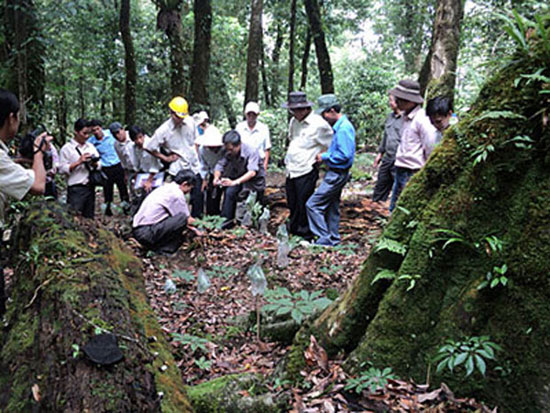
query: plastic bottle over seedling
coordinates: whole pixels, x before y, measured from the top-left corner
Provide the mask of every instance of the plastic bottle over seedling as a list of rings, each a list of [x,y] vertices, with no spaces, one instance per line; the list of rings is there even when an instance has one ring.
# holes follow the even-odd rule
[[[269,208],[265,207],[258,221],[259,223],[259,229],[262,234],[267,234],[268,232],[268,224],[270,216],[270,213]]]
[[[279,226],[277,233],[278,244],[277,263],[278,268],[286,268],[289,264],[289,257],[290,249],[288,232],[285,224],[284,223]]]
[[[261,265],[261,260],[257,260],[248,270],[247,275],[250,280],[251,284],[250,288],[253,296],[263,295],[267,286],[267,282]]]
[[[201,294],[207,291],[211,284],[209,278],[204,270],[205,269],[199,268],[197,276],[197,291]]]
[[[172,280],[168,278],[165,283],[164,288],[165,293],[170,295],[175,294],[177,289],[175,284]]]

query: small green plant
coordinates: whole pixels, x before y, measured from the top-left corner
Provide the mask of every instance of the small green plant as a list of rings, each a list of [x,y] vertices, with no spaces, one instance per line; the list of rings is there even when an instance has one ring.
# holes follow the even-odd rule
[[[198,349],[204,352],[208,352],[206,345],[210,342],[205,339],[200,337],[187,334],[172,333],[172,337],[174,341],[178,342],[185,346],[189,346],[193,353]]]
[[[206,271],[207,274],[211,277],[217,277],[225,279],[228,279],[235,275],[239,273],[239,270],[235,268],[230,266],[214,265],[211,269]]]
[[[204,358],[206,357],[202,356],[198,359],[195,359],[194,362],[197,367],[202,370],[209,370],[211,367],[212,363],[213,362]]]
[[[237,227],[233,229],[229,232],[232,234],[236,237],[238,238],[242,238],[246,233],[247,232],[246,228],[241,227]]]
[[[296,323],[301,324],[302,320],[317,311],[324,310],[332,301],[325,297],[321,297],[323,291],[318,291],[310,293],[306,290],[302,290],[297,293],[291,293],[287,288],[279,288],[275,290],[266,290],[265,297],[267,304],[262,308],[268,312],[273,311],[277,315],[281,315],[290,314]]]
[[[437,374],[447,368],[453,374],[456,368],[465,369],[465,377],[470,376],[476,368],[484,377],[487,367],[487,360],[494,360],[496,351],[502,350],[500,346],[490,340],[488,336],[468,337],[462,341],[455,341],[451,339],[446,340],[445,344],[439,349],[433,362],[439,362],[436,370]]]
[[[195,220],[194,226],[201,229],[210,230],[221,229],[224,222],[225,222],[225,218],[220,216],[210,215],[208,216],[204,216],[203,218]]]
[[[408,286],[406,292],[412,290],[416,285],[417,280],[421,279],[421,274],[416,274],[412,275],[408,274],[403,274],[398,277],[395,271],[388,269],[381,269],[376,275],[371,283],[371,285],[382,279],[388,280],[397,279],[397,281],[403,281],[408,282]]]
[[[500,266],[494,266],[492,271],[489,271],[486,275],[486,279],[482,282],[480,284],[476,289],[480,290],[487,287],[494,288],[499,285],[506,286],[508,282],[508,278],[505,275],[507,271],[507,264],[503,264]]]
[[[368,389],[369,393],[374,393],[379,389],[383,389],[387,384],[390,379],[394,380],[397,378],[393,373],[391,368],[389,367],[382,370],[372,367],[367,370],[360,373],[358,377],[348,379],[346,386],[343,388],[346,390],[355,390],[359,395],[363,390]]]
[[[349,243],[345,244],[340,244],[335,247],[334,246],[334,251],[338,252],[346,256],[350,256],[355,254],[358,247],[359,246],[355,243]]]
[[[192,271],[188,270],[175,270],[172,274],[172,278],[176,279],[180,279],[185,281],[187,282],[191,282],[195,281],[195,275]]]
[[[407,250],[406,246],[398,241],[383,237],[381,237],[376,245],[374,249],[375,253],[383,250],[387,250],[394,253],[404,256],[406,254]]]
[[[337,266],[333,266],[321,267],[319,270],[320,272],[329,276],[332,276],[344,268],[340,265],[335,265]]]
[[[71,345],[71,346],[73,350],[72,355],[73,358],[77,358],[79,356],[80,352],[80,348],[78,344],[75,343]]]

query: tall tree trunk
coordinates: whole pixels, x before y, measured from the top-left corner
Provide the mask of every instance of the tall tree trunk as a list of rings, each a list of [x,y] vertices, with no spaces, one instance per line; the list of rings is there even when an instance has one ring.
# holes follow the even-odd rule
[[[334,93],[333,75],[330,58],[322,25],[320,9],[317,0],[304,0],[306,11],[314,42],[316,52],[321,84],[321,90],[323,94]]]
[[[209,99],[209,83],[211,43],[212,8],[210,0],[194,0],[194,36],[193,63],[191,69],[190,95],[192,111],[201,110],[205,110],[209,111],[210,100]]]
[[[61,61],[59,73],[57,75],[57,83],[59,87],[60,94],[56,100],[56,120],[59,133],[57,141],[61,145],[66,142],[67,134],[67,123],[68,111],[66,87],[66,79],[64,74],[65,62]]]
[[[136,95],[137,73],[134,48],[131,34],[130,23],[131,10],[130,7],[130,0],[121,0],[119,27],[125,51],[125,95],[124,93],[125,122],[128,126],[134,124],[136,120]]]
[[[548,410],[550,371],[544,367],[550,364],[547,339],[550,328],[550,290],[547,286],[550,269],[550,171],[548,164],[550,153],[550,128],[546,123],[548,100],[539,91],[549,87],[542,81],[520,80],[517,87],[511,87],[512,80],[538,67],[548,67],[548,59],[543,52],[543,41],[531,40],[530,54],[515,53],[513,61],[491,76],[491,80],[483,87],[465,119],[449,129],[422,170],[415,174],[401,195],[398,206],[377,244],[365,262],[361,273],[346,292],[313,323],[296,337],[294,347],[289,356],[294,376],[304,364],[303,351],[309,343],[309,334],[313,333],[330,354],[348,354],[345,367],[356,371],[363,361],[377,368],[392,367],[397,376],[423,382],[429,374],[431,384],[445,383],[460,390],[460,397],[475,397],[510,412],[529,411],[538,412]],[[452,371],[438,369],[433,360],[448,338],[456,343],[483,336],[500,346],[494,357],[484,351],[478,352],[472,375],[466,378],[466,360]],[[510,136],[529,136],[533,142],[518,147],[510,143]],[[497,285],[487,285],[487,280],[497,280]]]
[[[283,34],[282,25],[279,23],[277,24],[275,45],[272,53],[271,82],[271,97],[270,101],[272,106],[276,106],[279,100],[280,68],[279,69],[280,54],[284,39]]]
[[[171,81],[171,95],[174,96],[178,95],[183,96],[185,89],[186,74],[184,69],[185,65],[185,53],[183,39],[181,17],[182,0],[159,0],[155,1],[159,8],[159,12],[157,16],[157,27],[165,33],[168,38],[170,49],[170,57],[171,71],[170,75]]]
[[[41,117],[40,111],[43,106],[44,98],[45,73],[44,68],[44,56],[45,50],[38,27],[37,16],[33,0],[7,0],[5,4],[4,21],[4,26],[8,56],[11,62],[9,81],[5,86],[17,95],[21,104],[20,118],[23,125],[27,124],[27,114],[30,113],[38,122]]]
[[[419,77],[422,93],[426,93],[429,98],[439,95],[447,96],[453,100],[456,77],[456,71],[460,40],[461,24],[464,11],[464,5],[462,0],[438,0],[437,5],[433,28],[431,45]]]
[[[252,101],[258,101],[259,89],[258,85],[259,81],[259,66],[261,54],[262,42],[262,20],[263,0],[251,0],[251,11],[249,32],[248,41],[247,66],[246,73],[245,102]]]
[[[263,45],[262,44],[261,51],[261,62],[260,60],[261,65],[260,66],[261,70],[262,86],[264,97],[264,102],[265,106],[270,107],[271,105],[270,96],[269,85],[267,77],[267,72],[265,62],[265,54]]]
[[[289,52],[288,75],[288,93],[294,91],[294,57],[295,53],[294,48],[295,43],[296,21],[296,14],[297,0],[291,0],[290,19],[289,45]]]
[[[302,70],[301,75],[301,82],[300,89],[305,90],[307,84],[308,66],[309,55],[311,46],[311,28],[308,27],[304,47],[301,66]]]

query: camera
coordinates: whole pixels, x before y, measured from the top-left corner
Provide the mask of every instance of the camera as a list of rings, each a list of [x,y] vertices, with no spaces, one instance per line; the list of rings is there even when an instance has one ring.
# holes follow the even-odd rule
[[[42,133],[46,131],[46,128],[40,124],[38,128],[28,133],[19,140],[18,151],[21,157],[27,160],[32,161],[36,152],[43,149],[47,145],[46,138],[47,137],[43,137],[38,148],[35,148],[34,143],[37,137]],[[43,161],[46,171],[52,168],[52,157],[50,151],[43,151]]]
[[[93,156],[89,158],[87,162],[90,163],[97,163],[100,159],[100,157],[98,156]]]

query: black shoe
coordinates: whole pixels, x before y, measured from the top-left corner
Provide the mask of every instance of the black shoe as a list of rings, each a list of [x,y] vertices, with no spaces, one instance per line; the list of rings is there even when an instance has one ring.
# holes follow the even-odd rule
[[[230,229],[234,227],[235,225],[234,219],[227,219],[222,223],[221,228],[223,230]]]

